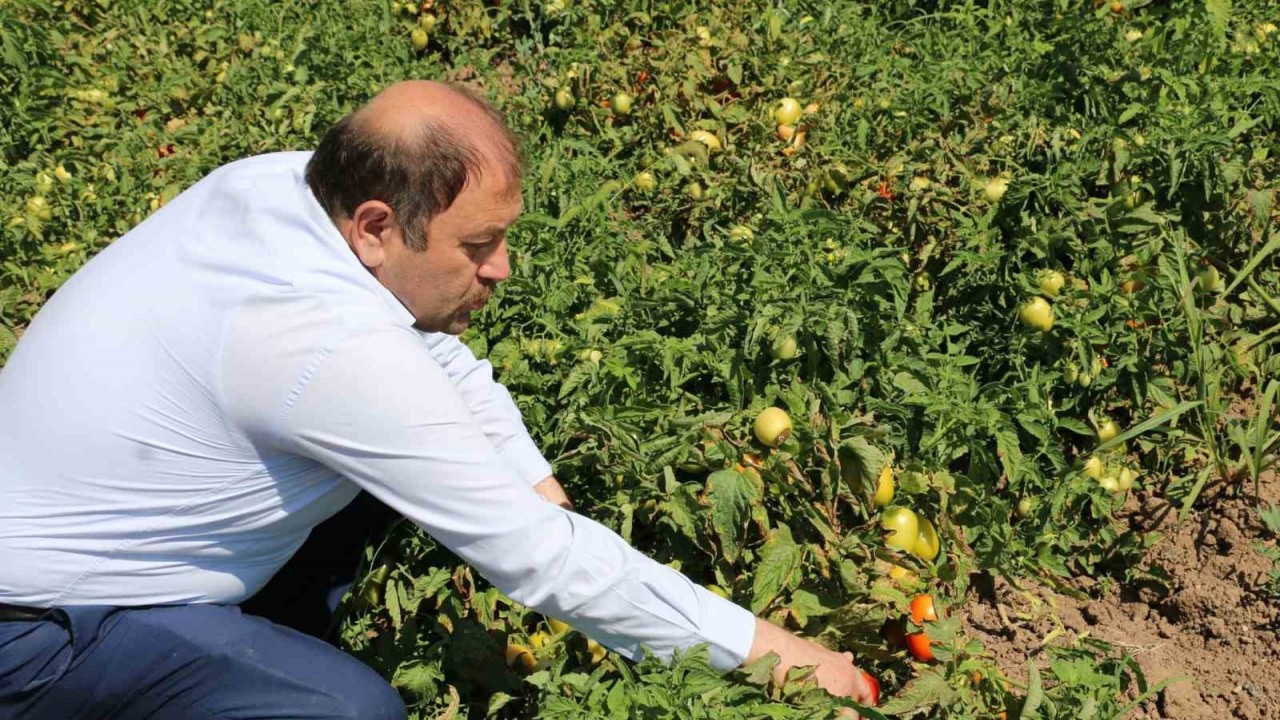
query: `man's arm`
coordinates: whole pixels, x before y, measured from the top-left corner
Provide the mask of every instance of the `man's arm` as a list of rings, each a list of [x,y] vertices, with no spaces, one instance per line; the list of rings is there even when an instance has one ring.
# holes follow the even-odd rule
[[[418,332],[424,345],[432,357],[439,363],[470,410],[478,427],[521,478],[531,485],[541,485],[548,479],[553,480],[546,488],[560,491],[558,496],[547,497],[549,501],[560,504],[554,497],[564,497],[563,491],[550,475],[551,468],[529,435],[519,411],[507,389],[494,379],[492,365],[486,360],[477,359],[467,346],[456,336],[444,333]]]
[[[574,506],[567,496],[563,489],[554,476],[549,476],[534,485],[533,489],[546,501],[559,506],[568,510],[573,510]]]

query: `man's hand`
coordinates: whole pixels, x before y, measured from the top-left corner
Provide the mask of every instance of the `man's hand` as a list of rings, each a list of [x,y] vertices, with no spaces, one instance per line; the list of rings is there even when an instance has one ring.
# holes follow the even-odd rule
[[[548,502],[558,505],[568,510],[572,510],[574,506],[554,476],[549,476],[536,484],[533,489]]]
[[[774,670],[774,681],[781,686],[788,670],[793,667],[816,666],[814,677],[818,685],[837,697],[848,697],[863,705],[873,706],[876,699],[872,688],[858,668],[854,666],[852,653],[837,653],[813,642],[799,637],[765,620],[756,618],[756,635],[746,662],[751,662],[771,652],[776,653],[781,660]]]

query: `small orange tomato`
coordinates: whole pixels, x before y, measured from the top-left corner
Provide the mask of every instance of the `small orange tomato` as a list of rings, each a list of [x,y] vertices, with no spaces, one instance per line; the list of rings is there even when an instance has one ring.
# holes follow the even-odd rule
[[[917,625],[922,625],[928,621],[935,621],[939,618],[931,595],[923,594],[913,598],[910,605],[912,621]]]

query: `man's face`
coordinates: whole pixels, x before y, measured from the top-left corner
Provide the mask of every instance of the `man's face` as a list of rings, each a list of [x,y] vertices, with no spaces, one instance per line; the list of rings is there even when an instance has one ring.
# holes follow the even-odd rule
[[[384,263],[375,273],[381,283],[392,292],[416,319],[415,325],[419,330],[459,334],[469,325],[471,315],[489,299],[497,284],[509,276],[510,270],[505,232],[520,214],[522,205],[518,190],[518,179],[513,179],[491,162],[478,178],[472,177],[448,210],[435,216],[429,224],[425,251],[414,251],[404,244],[401,228],[391,232]]]

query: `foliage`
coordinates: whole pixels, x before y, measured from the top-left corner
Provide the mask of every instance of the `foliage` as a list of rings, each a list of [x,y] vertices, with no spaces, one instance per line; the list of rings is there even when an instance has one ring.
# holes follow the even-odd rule
[[[1189,509],[1209,482],[1241,483],[1274,465],[1272,346],[1278,319],[1274,188],[1280,95],[1273,9],[1265,2],[1075,3],[1071,2],[717,3],[714,9],[684,0],[348,3],[63,0],[0,5],[0,360],[42,303],[85,260],[215,166],[250,154],[312,147],[323,129],[392,81],[415,76],[476,82],[505,113],[525,145],[525,216],[512,232],[514,274],[464,339],[492,362],[578,506],[660,561],[729,591],[738,603],[874,665],[901,716],[975,718],[1035,696],[1005,692],[980,649],[940,623],[937,667],[913,665],[878,632],[902,614],[911,589],[883,576],[889,562],[908,567],[949,606],[962,604],[973,572],[1016,575],[1129,574],[1147,543],[1111,521],[1124,499],[1081,471],[1104,416],[1137,431],[1109,444],[1107,460],[1140,470],[1140,492],[1166,492]],[[509,639],[528,639],[542,621],[499,594],[419,533],[402,527],[377,555],[344,630],[349,646],[394,681],[424,717],[464,705],[471,716],[807,717],[830,705],[810,692],[712,678],[697,650],[670,666],[592,661],[585,639],[573,633],[538,653],[539,670],[525,677],[495,661]],[[1137,666],[1092,643],[1054,656],[1041,689],[1041,717],[1118,716],[1120,694],[1145,692]],[[899,473],[897,502],[936,522],[944,552],[932,563],[885,548],[866,485],[887,459]],[[1016,316],[1047,269],[1065,275],[1048,333],[1023,328]],[[790,412],[795,436],[772,452],[752,441],[751,418],[771,404]],[[771,111],[787,95],[809,107],[790,141],[779,139]],[[793,335],[797,358],[776,360],[770,349]],[[625,116],[608,107],[619,90],[635,96]],[[697,130],[714,134],[719,151],[693,138]],[[641,171],[654,174],[655,190],[633,182]],[[1265,412],[1239,410],[1257,392]],[[422,52],[410,32],[430,27]]]

